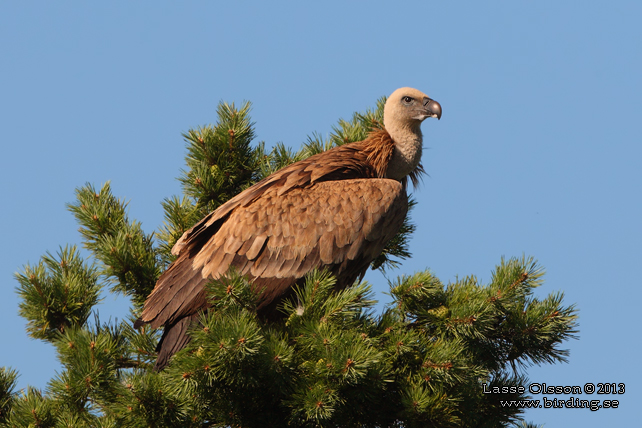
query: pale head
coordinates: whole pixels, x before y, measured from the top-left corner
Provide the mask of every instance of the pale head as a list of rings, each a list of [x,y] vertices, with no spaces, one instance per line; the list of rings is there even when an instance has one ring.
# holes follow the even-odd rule
[[[433,100],[421,91],[411,88],[405,87],[396,90],[388,97],[384,109],[384,127],[395,143],[395,149],[388,168],[387,177],[399,180],[403,179],[418,166],[421,160],[423,138],[420,127],[421,123],[428,117],[435,117],[440,120],[442,111],[439,103]]]
[[[439,119],[441,116],[441,105],[422,92],[413,88],[405,87],[396,90],[388,97],[384,109],[384,125],[387,130],[390,125],[392,128],[405,127],[413,129],[418,128],[422,121],[429,117],[435,117]]]

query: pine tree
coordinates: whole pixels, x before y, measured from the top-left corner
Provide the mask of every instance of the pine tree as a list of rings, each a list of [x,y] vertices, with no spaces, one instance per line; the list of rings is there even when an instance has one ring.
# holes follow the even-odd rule
[[[216,124],[192,130],[183,135],[187,145],[186,168],[179,177],[184,193],[162,201],[166,221],[159,231],[147,234],[127,213],[127,204],[113,195],[108,182],[98,189],[89,183],[76,190],[76,201],[67,206],[79,223],[83,242],[92,259],[86,262],[75,247],[63,247],[55,255],[47,253],[37,265],[26,265],[16,276],[21,303],[20,314],[28,320],[27,334],[55,345],[63,370],[41,391],[30,387],[16,392],[17,373],[9,368],[0,368],[0,426],[17,427],[421,427],[469,427],[526,426],[517,407],[501,407],[499,400],[523,400],[526,394],[484,394],[481,387],[525,385],[527,365],[566,361],[568,353],[559,346],[577,332],[575,306],[563,306],[561,292],[538,300],[533,291],[542,283],[543,269],[530,257],[501,260],[488,284],[482,284],[472,275],[445,285],[429,271],[401,276],[391,284],[392,302],[379,314],[371,287],[365,281],[340,292],[333,292],[334,278],[324,272],[312,271],[293,299],[282,303],[283,320],[266,323],[256,317],[257,297],[248,282],[234,271],[208,284],[213,306],[193,329],[191,342],[162,373],[152,370],[159,333],[146,326],[137,332],[132,326],[156,280],[173,259],[170,250],[179,237],[199,219],[242,190],[284,166],[331,147],[363,139],[371,129],[382,126],[384,98],[378,101],[375,109],[355,114],[350,121],[340,121],[327,140],[314,133],[297,153],[279,143],[268,153],[263,143],[254,145],[254,128],[249,115],[250,105],[219,104]],[[109,285],[111,291],[131,297],[131,317],[119,323],[103,323],[91,315],[102,289]],[[386,269],[409,257],[408,240],[414,229],[408,217],[400,232],[371,267]]]

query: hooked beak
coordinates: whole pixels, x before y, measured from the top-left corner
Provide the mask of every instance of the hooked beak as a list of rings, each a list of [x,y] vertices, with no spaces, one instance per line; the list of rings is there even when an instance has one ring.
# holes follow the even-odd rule
[[[442,114],[442,110],[441,106],[438,102],[427,97],[423,97],[423,107],[425,111],[427,117],[435,117],[439,120]]]

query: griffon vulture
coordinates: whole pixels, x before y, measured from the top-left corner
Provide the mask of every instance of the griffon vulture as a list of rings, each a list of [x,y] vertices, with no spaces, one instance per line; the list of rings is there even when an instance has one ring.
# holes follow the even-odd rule
[[[396,235],[404,220],[408,207],[406,188],[407,178],[416,179],[421,170],[422,138],[420,124],[428,117],[441,118],[441,105],[416,89],[402,87],[391,94],[384,107],[384,129],[372,131],[365,140],[340,146],[285,167],[242,192],[209,214],[184,234],[171,250],[178,257],[161,276],[145,303],[141,317],[136,323],[137,328],[147,323],[156,328],[164,325],[164,332],[158,346],[157,369],[163,369],[173,354],[183,348],[190,339],[186,334],[189,326],[208,305],[205,283],[226,273],[231,266],[251,280],[257,290],[262,290],[258,309],[260,316],[269,317],[275,314],[277,305],[307,273],[316,268],[326,268],[336,276],[338,288],[345,288],[365,273],[369,265],[381,252],[387,242]]]

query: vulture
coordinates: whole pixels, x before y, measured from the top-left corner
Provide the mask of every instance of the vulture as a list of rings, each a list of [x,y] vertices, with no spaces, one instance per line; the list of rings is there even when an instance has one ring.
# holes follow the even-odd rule
[[[423,120],[430,117],[439,119],[442,113],[440,104],[418,90],[406,87],[395,90],[385,102],[383,128],[372,131],[365,140],[340,146],[289,165],[243,191],[216,209],[183,234],[171,250],[177,257],[161,276],[145,302],[141,316],[135,323],[136,328],[148,323],[154,328],[165,327],[157,349],[156,369],[160,370],[167,365],[172,355],[184,347],[189,340],[188,329],[198,318],[199,313],[209,307],[205,283],[224,275],[231,266],[249,279],[260,295],[258,315],[266,320],[278,315],[277,306],[285,297],[292,295],[294,286],[301,283],[305,275],[315,269],[326,269],[336,277],[337,290],[348,287],[364,274],[370,264],[382,251],[386,243],[396,235],[408,211],[407,177],[415,181],[421,171],[422,137],[420,126]]]

